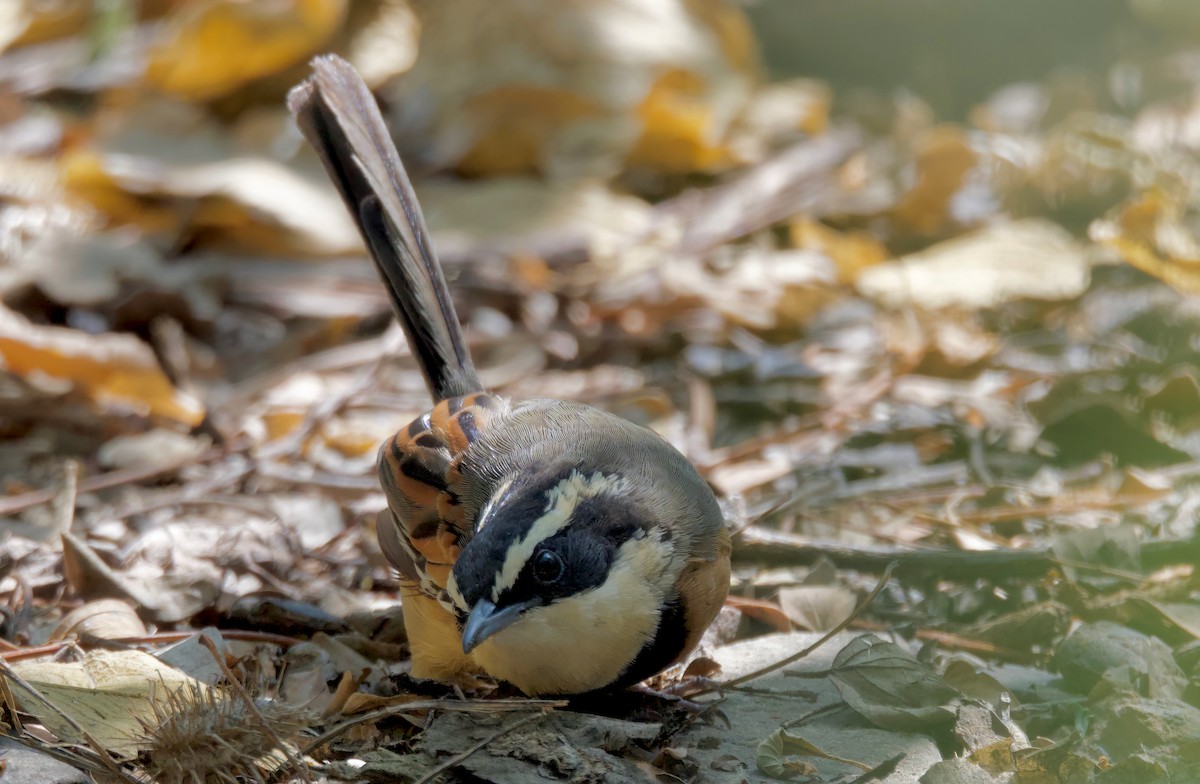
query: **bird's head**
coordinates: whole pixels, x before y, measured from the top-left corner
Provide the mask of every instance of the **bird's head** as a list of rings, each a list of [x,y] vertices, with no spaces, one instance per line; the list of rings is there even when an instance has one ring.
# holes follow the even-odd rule
[[[615,682],[655,636],[666,605],[674,600],[674,583],[683,564],[674,537],[678,505],[665,503],[649,477],[560,465],[525,477],[502,481],[479,513],[479,529],[456,561],[447,589],[461,616],[463,647],[483,669],[531,694],[573,694],[601,688]]]

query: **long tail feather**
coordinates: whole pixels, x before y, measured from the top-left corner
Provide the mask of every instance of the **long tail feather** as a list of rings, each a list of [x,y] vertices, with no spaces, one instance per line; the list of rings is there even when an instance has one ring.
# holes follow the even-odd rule
[[[394,309],[422,371],[431,395],[437,400],[466,395],[483,389],[470,357],[440,265],[434,253],[417,199],[373,96],[353,66],[333,54],[313,60],[314,75],[289,93],[288,106],[306,139],[313,146],[341,194],[388,289]]]

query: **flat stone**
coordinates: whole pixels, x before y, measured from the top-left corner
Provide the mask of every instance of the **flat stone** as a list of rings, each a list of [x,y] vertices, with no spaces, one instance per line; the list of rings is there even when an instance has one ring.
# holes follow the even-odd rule
[[[5,765],[2,775],[4,784],[88,784],[91,780],[88,775],[53,757],[22,745],[8,738],[0,737],[0,759]]]

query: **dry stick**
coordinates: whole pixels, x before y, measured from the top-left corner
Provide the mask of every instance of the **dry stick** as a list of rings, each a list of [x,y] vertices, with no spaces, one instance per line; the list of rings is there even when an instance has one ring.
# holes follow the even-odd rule
[[[258,709],[253,699],[225,660],[224,655],[207,635],[200,634],[199,642],[206,647],[229,682],[232,689],[244,703],[250,714],[256,717],[261,727],[275,746],[285,757],[287,762],[297,774],[310,784],[314,784],[310,771],[303,761],[295,756],[292,750],[282,740]]]
[[[499,738],[521,727],[547,715],[544,711],[526,717],[500,730],[485,738],[478,743],[436,767],[420,778],[415,784],[428,784],[435,778],[452,767],[461,763]]]
[[[0,659],[0,673],[13,683],[19,686],[65,721],[70,727],[76,731],[85,742],[98,756],[106,769],[119,779],[130,784],[142,784],[121,767],[119,763],[109,754],[107,749],[93,737],[72,717],[55,705],[35,688],[21,677],[4,661]]]
[[[902,574],[919,573],[946,579],[991,579],[1040,576],[1064,564],[1048,546],[984,551],[967,551],[886,547],[851,547],[834,543],[814,543],[797,536],[760,528],[752,527],[742,531],[735,545],[734,560],[771,566],[809,565],[825,557],[840,568],[879,573],[886,566],[895,564]],[[1190,563],[1200,559],[1200,535],[1191,539],[1153,540],[1140,545],[1140,554],[1143,567],[1150,570],[1173,564]],[[1106,568],[1093,565],[1086,567],[1093,570]]]
[[[194,630],[160,632],[142,636],[109,639],[105,640],[93,639],[64,640],[35,647],[21,648],[0,640],[0,659],[10,662],[54,654],[65,648],[75,645],[86,650],[93,646],[100,647],[106,644],[135,645],[178,642],[197,636],[198,632]],[[298,638],[266,632],[259,632],[251,630],[218,630],[224,639],[272,644],[287,648],[303,642]]]
[[[800,651],[781,660],[727,682],[720,683],[702,690],[691,697],[699,696],[722,689],[730,689],[778,670],[804,658],[846,629],[880,594],[890,579],[895,563],[888,566],[872,591],[843,621],[811,645]]]
[[[550,709],[565,707],[569,704],[567,700],[538,700],[520,699],[518,700],[467,700],[463,701],[429,700],[411,702],[380,709],[362,714],[333,727],[315,738],[302,750],[302,754],[307,756],[323,745],[352,728],[361,724],[393,716],[399,716],[418,711],[436,709],[453,712],[495,713],[537,708]]]

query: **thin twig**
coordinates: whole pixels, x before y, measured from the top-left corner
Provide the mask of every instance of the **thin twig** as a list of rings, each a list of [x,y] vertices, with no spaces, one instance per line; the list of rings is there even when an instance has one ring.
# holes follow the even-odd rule
[[[548,714],[544,712],[538,712],[513,723],[507,727],[501,729],[466,750],[434,768],[419,779],[415,784],[428,784],[447,770],[461,763],[499,738]]]
[[[534,708],[550,709],[566,707],[569,703],[565,700],[541,700],[516,699],[512,700],[424,700],[396,705],[364,713],[331,728],[315,738],[302,750],[302,754],[309,755],[317,749],[355,726],[387,717],[399,716],[418,711],[434,709],[457,712],[490,713],[506,712]]]
[[[86,478],[78,482],[77,491],[81,493],[95,492],[151,479],[177,471],[188,466],[212,461],[242,448],[243,442],[232,442],[221,448],[212,448],[198,455],[190,455],[170,462],[113,471]],[[0,499],[0,516],[8,516],[49,502],[54,499],[58,489],[40,489]]]

